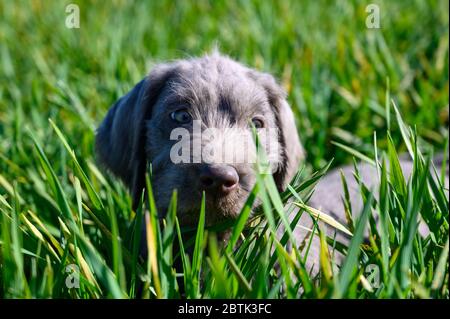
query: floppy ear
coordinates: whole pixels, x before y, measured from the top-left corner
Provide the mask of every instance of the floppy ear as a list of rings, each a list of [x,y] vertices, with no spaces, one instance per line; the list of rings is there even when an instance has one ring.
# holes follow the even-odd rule
[[[163,64],[158,66],[145,78],[135,86],[132,90],[122,97],[111,107],[96,133],[96,151],[100,161],[104,166],[121,179],[130,190],[133,198],[133,207],[136,208],[145,185],[145,173],[147,165],[145,150],[145,121],[150,118],[153,106],[156,102],[159,95],[166,82],[173,72],[173,67],[168,64]]]
[[[279,130],[278,136],[281,149],[281,163],[273,176],[279,190],[283,191],[298,171],[300,161],[304,159],[304,151],[300,141],[295,123],[295,119],[292,111],[286,99],[286,93],[270,74],[251,71],[251,76],[254,80],[265,88],[269,102],[274,112],[277,126]]]

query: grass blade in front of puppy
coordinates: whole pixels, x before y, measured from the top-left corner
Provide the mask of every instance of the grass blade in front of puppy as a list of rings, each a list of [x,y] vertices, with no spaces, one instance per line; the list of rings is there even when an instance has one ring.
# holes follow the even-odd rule
[[[147,259],[147,281],[144,286],[144,298],[150,298],[149,292],[153,292],[157,298],[163,298],[159,274],[158,263],[158,250],[163,250],[160,246],[161,241],[160,236],[160,230],[158,220],[156,207],[153,195],[153,191],[150,179],[151,172],[147,172],[145,176],[146,188],[147,196],[144,217],[145,215],[146,235],[147,235],[146,240],[148,254]],[[153,279],[154,286],[151,286],[152,280]]]
[[[316,294],[313,283],[304,266],[304,261],[297,255],[295,259],[291,256],[276,238],[273,235],[272,238],[277,248],[276,254],[278,259],[283,259],[290,265],[291,269],[301,284],[304,291],[304,295],[308,298],[315,298]]]
[[[332,141],[331,140],[331,144],[335,145],[349,153],[355,157],[358,158],[363,161],[366,162],[375,167],[376,163],[372,159],[358,151],[350,147],[338,142]]]
[[[406,287],[415,289],[414,293],[421,297],[426,298],[430,295],[429,290],[423,289],[423,273],[427,264],[427,286],[431,285],[434,270],[433,267],[437,263],[436,259],[431,256],[437,256],[437,250],[444,245],[445,238],[448,238],[448,199],[444,192],[445,187],[442,185],[437,186],[440,182],[433,164],[428,156],[426,163],[417,145],[417,133],[415,129],[413,130],[405,125],[396,106],[393,102],[397,117],[398,124],[401,130],[403,139],[413,159],[413,169],[412,176],[408,183],[408,198],[403,200],[406,211],[404,215],[404,222],[405,226],[402,234],[406,233],[409,238],[413,237],[413,249],[410,242],[401,242],[399,248],[399,256],[400,264],[395,265],[396,269],[402,269],[400,279],[400,287],[405,289],[394,289],[390,286],[390,292],[395,291],[397,296],[407,296]],[[431,209],[418,209],[430,232],[430,236],[423,242],[416,225],[414,237],[411,232],[412,224],[417,222],[414,215],[408,217],[408,212],[417,210],[418,205],[422,207],[431,207]],[[407,278],[404,274],[404,267],[409,267],[411,274]],[[424,177],[426,177],[428,185],[421,190],[419,189],[424,181]],[[411,255],[411,262],[408,262],[409,255]],[[418,282],[414,283],[416,275]],[[443,224],[443,228],[439,227]],[[448,136],[446,143],[448,143]]]
[[[345,233],[351,236],[352,234],[348,229],[332,217],[322,212],[303,203],[302,199],[298,193],[298,191],[294,189],[290,184],[287,189],[291,194],[293,196],[299,201],[297,202],[293,202],[293,204],[305,210],[314,218],[319,218],[324,222],[335,228],[340,230]],[[329,167],[331,163],[330,161],[324,168],[320,170],[320,174],[317,175],[320,179]],[[316,173],[312,175],[316,176]],[[316,182],[319,180],[315,181]]]
[[[405,232],[401,246],[402,247],[396,269],[400,282],[400,287],[403,291],[407,291],[407,287],[410,286],[410,278],[408,274],[409,269],[414,269],[413,264],[415,257],[413,249],[413,245],[418,235],[418,217],[422,202],[423,193],[426,186],[427,174],[429,171],[430,158],[428,157],[426,164],[423,168],[422,173],[413,171],[413,175],[420,174],[418,183],[408,183],[406,198]],[[417,156],[415,160],[419,160]],[[398,296],[402,298],[406,296]]]
[[[353,235],[347,228],[336,220],[336,219],[329,215],[324,213],[319,210],[309,206],[302,203],[294,203],[294,204],[308,212],[313,218],[317,218],[331,226],[336,229],[339,230],[348,235],[351,236]]]
[[[381,164],[380,179],[379,193],[379,197],[378,206],[379,204],[380,226],[381,254],[382,274],[383,280],[386,285],[389,272],[389,260],[391,253],[391,240],[395,237],[392,223],[390,219],[389,211],[390,209],[389,188],[386,165],[384,156]]]
[[[252,288],[250,284],[237,265],[234,260],[227,251],[226,253],[225,251],[225,256],[229,266],[230,266],[230,269],[235,275],[240,287],[241,287],[247,296],[251,295],[252,293]]]
[[[317,226],[320,243],[319,263],[322,277],[321,278],[323,282],[320,284],[324,284],[327,286],[333,287],[333,272],[331,262],[330,252],[329,251],[325,233],[326,231],[318,222],[318,218],[314,218],[314,222]]]
[[[192,261],[191,275],[192,285],[191,298],[200,298],[200,272],[202,264],[203,256],[204,235],[205,231],[205,207],[206,195],[203,191],[202,198],[198,226],[196,235],[195,239],[195,243]]]
[[[270,213],[265,217],[268,219],[268,223],[264,226],[262,231],[258,231],[258,230],[254,228],[250,231],[256,231],[260,240],[262,240],[266,234],[267,230],[275,229],[275,222],[272,214],[272,210],[271,206],[270,201],[265,191],[264,186],[261,187],[262,183],[257,173],[256,179],[257,179],[256,183],[258,184],[259,192],[258,196],[261,200],[261,204],[263,207],[263,209]],[[244,274],[240,270],[237,276],[243,275],[246,280],[254,275],[253,269],[257,266],[255,262],[255,257],[259,255],[261,251],[262,247],[254,245],[250,253],[249,258],[240,258],[242,262],[241,263],[240,268],[246,273]],[[237,258],[242,257],[248,252],[249,244],[248,246],[245,240],[244,242],[236,253]],[[228,260],[229,264],[231,261],[235,263],[235,261],[229,256]],[[255,237],[247,237],[247,240],[254,240]],[[230,265],[230,268],[238,268],[234,265]],[[241,279],[241,284],[245,285]],[[249,290],[244,288],[247,292]]]
[[[252,211],[253,205],[258,193],[259,189],[258,184],[256,184],[250,193],[233,227],[232,233],[226,249],[230,253],[236,244],[238,239],[242,232]]]
[[[160,273],[161,283],[164,298],[172,298],[180,296],[176,291],[176,286],[177,284],[175,274],[175,270],[172,269],[173,259],[173,244],[175,237],[175,220],[177,208],[177,190],[174,190],[169,204],[168,211],[164,220],[164,227],[162,231],[162,239],[161,244],[162,248],[159,252],[159,257],[158,255]]]
[[[333,159],[331,159],[325,166],[321,167],[318,171],[314,172],[311,177],[306,179],[302,182],[299,181],[298,185],[294,183],[290,185],[297,193],[300,193],[306,189],[314,187],[317,183],[327,172],[331,166],[332,162],[333,164]],[[292,197],[292,193],[291,190],[287,189],[280,195],[284,204],[285,203],[289,200],[288,199]],[[294,180],[294,181],[297,180],[297,176]]]
[[[344,211],[349,231],[352,233],[354,232],[354,226],[351,201],[350,202],[350,197],[347,183],[346,178],[341,168],[339,171],[341,178],[342,187],[344,192],[344,198],[341,198],[344,207]]]
[[[185,251],[183,241],[182,234],[179,223],[178,219],[175,215],[175,223],[177,234],[179,245],[179,252],[181,257],[183,269],[183,277],[185,293],[186,295],[190,295],[192,290],[191,269],[189,258]]]
[[[275,237],[276,232],[275,219],[272,213],[272,210],[269,211],[270,204],[271,202],[277,214],[277,218],[281,218],[285,228],[289,235],[289,237],[298,256],[300,256],[296,246],[296,241],[291,228],[284,211],[283,203],[281,199],[280,194],[274,181],[272,174],[268,171],[271,168],[266,155],[264,147],[260,143],[256,128],[252,124],[252,131],[257,153],[256,165],[257,175],[257,182],[259,185],[261,195],[265,194],[261,199],[263,202],[263,208],[267,218],[271,227],[271,231]],[[268,197],[265,196],[266,193]]]
[[[304,291],[304,295],[308,297],[313,297],[315,292],[313,290],[313,284],[310,277],[308,275],[307,270],[305,265],[316,229],[316,223],[314,223],[313,229],[307,231],[311,231],[312,235],[309,236],[308,245],[302,258],[298,252],[297,255],[297,260],[298,264],[295,263],[290,265],[294,265],[294,273],[297,277],[302,283]],[[294,229],[299,221],[304,211],[301,207],[292,220],[290,224],[291,229]],[[288,243],[289,233],[285,232],[278,243],[283,247]],[[294,197],[301,201],[302,201],[299,195],[294,188],[290,185],[288,185],[288,189]],[[269,263],[269,268],[273,267],[277,259],[279,259],[279,254],[273,254]],[[299,227],[303,227],[300,224]]]
[[[399,160],[398,155],[395,149],[394,143],[389,133],[388,134],[388,152],[390,167],[389,174],[390,172],[390,180],[392,181],[392,185],[397,194],[401,197],[400,199],[404,198],[406,194],[406,184],[402,169]]]
[[[228,276],[228,272],[226,268],[226,261],[224,257],[219,255],[219,249],[216,236],[211,235],[209,239],[208,245],[209,251],[209,255],[206,259],[208,265],[210,269],[210,274],[211,278],[208,278],[205,283],[205,291],[210,297],[215,298],[232,298],[232,288],[233,280]]]
[[[338,284],[335,288],[333,295],[333,298],[340,298],[344,297],[350,283],[354,278],[355,269],[357,264],[361,244],[364,238],[364,232],[369,216],[372,204],[373,199],[373,195],[371,192],[365,203],[360,216],[355,224],[355,231],[349,246],[348,253],[342,266],[339,276]]]
[[[258,224],[253,226],[248,233],[245,239],[234,254],[235,259],[246,278],[250,278],[254,273],[254,271],[257,265],[254,261],[259,259],[263,252],[262,248],[268,245],[266,233],[267,234],[269,225],[267,223],[263,226],[264,221],[260,220]]]
[[[140,251],[142,239],[142,225],[144,217],[143,212],[143,205],[145,193],[143,191],[141,197],[138,207],[136,208],[136,212],[132,226],[131,257],[131,270],[130,294],[129,292],[131,298],[137,298],[136,293],[138,289],[138,276],[137,272],[138,262]]]
[[[269,228],[272,238],[277,241],[276,239],[277,235],[276,219],[273,215],[272,205],[277,214],[277,218],[280,218],[283,224],[285,231],[282,237],[286,235],[288,236],[294,252],[297,258],[298,263],[291,263],[291,266],[294,266],[294,272],[299,280],[301,280],[306,291],[305,293],[309,295],[311,285],[302,261],[301,255],[298,249],[295,238],[292,231],[291,226],[285,215],[284,208],[280,196],[273,179],[272,175],[267,173],[268,164],[264,149],[260,145],[258,136],[253,127],[254,133],[254,137],[258,152],[257,165],[257,182],[260,186],[260,191],[259,195],[262,202],[263,210],[268,221]],[[276,255],[280,258],[285,258],[275,252],[271,259]],[[261,170],[263,170],[263,174],[261,174]]]
[[[290,223],[290,225],[291,229],[295,229],[304,211],[301,209],[297,211],[297,212]],[[286,232],[285,232],[279,241],[280,241],[280,244],[284,247],[288,242],[289,238],[289,234]],[[276,259],[274,254],[271,261],[268,265],[273,266]],[[293,210],[292,207],[291,210]]]
[[[272,281],[273,281],[270,275],[271,269],[268,264],[269,260],[270,252],[270,245],[263,245],[264,249],[262,253],[256,262],[257,266],[254,277],[253,281],[252,290],[253,290],[252,294],[252,298],[256,298],[259,299],[268,297],[270,287],[273,285]]]
[[[297,222],[297,221],[301,216],[304,210],[305,209],[298,205],[308,206],[304,205],[301,197],[294,188],[294,186],[288,185],[287,191],[289,191],[293,197],[297,199],[299,203],[295,202],[293,204],[300,207],[300,209],[290,225],[293,230]],[[329,216],[321,212],[317,211],[311,215],[311,211],[312,207],[310,207],[309,212],[313,221],[319,216],[323,217],[327,222],[331,222],[331,226],[337,229],[341,228],[344,233],[349,232],[345,227]],[[304,266],[308,257],[312,242],[317,229],[317,224],[315,221],[313,224],[313,229],[307,229],[311,234],[309,237],[309,239],[305,237],[304,244],[306,239],[308,241],[306,251],[304,254],[303,258],[299,259],[302,265]],[[340,252],[345,255],[347,250],[344,244],[340,243],[326,235],[326,240],[328,244],[333,246],[333,249],[336,249]],[[329,167],[331,163],[331,161],[317,172],[313,174],[311,178],[313,179],[318,176],[319,178],[325,174]],[[286,232],[280,242],[283,243],[285,238],[288,234]],[[313,191],[313,189],[305,200],[308,201]],[[307,184],[308,181],[302,182]],[[318,180],[313,183],[315,184]]]

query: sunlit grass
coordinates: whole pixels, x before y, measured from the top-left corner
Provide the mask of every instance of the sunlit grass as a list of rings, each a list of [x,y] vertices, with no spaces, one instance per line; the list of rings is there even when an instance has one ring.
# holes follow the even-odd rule
[[[448,1],[381,1],[382,30],[365,29],[365,5],[355,1],[274,2],[260,1],[173,3],[168,1],[143,2],[132,5],[125,1],[80,3],[81,29],[65,29],[64,2],[4,2],[0,3],[0,203],[0,297],[5,298],[217,298],[448,298],[448,198],[443,184],[445,167],[433,167],[432,149],[448,151]],[[270,175],[259,175],[255,187],[232,229],[229,243],[223,248],[214,237],[214,229],[203,224],[204,208],[199,211],[200,222],[188,240],[176,217],[178,193],[174,193],[166,219],[160,223],[151,195],[151,174],[147,181],[149,193],[138,210],[132,212],[130,198],[123,185],[100,170],[95,161],[93,149],[94,131],[109,106],[143,77],[155,62],[204,53],[217,43],[222,51],[249,65],[275,74],[288,92],[308,158],[287,190],[279,195]],[[341,225],[307,203],[317,181],[331,168],[353,160],[376,165],[378,174],[377,195],[361,183],[359,193],[365,204],[361,212],[352,211],[347,194],[344,199],[348,223]],[[323,242],[318,275],[311,275],[306,263],[310,242],[295,244],[292,233],[302,213],[317,221],[311,230]],[[406,152],[415,161],[412,174],[407,180],[399,169],[398,156]],[[337,243],[325,233],[325,225],[352,234],[350,243]],[[76,265],[80,275],[79,288],[68,288],[69,265]],[[380,285],[376,286],[365,271],[368,265],[376,265],[380,271]],[[339,269],[332,264],[333,248],[347,256]],[[431,232],[424,238],[417,231],[419,218]],[[257,197],[262,201],[261,207],[253,214],[250,209]],[[139,254],[142,241],[147,245],[148,259]],[[141,238],[144,224],[150,230]],[[360,175],[355,165],[355,179]],[[281,226],[287,231],[277,234]]]
[[[57,142],[65,146],[75,169],[71,178],[74,184],[63,187],[39,142],[29,132],[29,138],[35,141],[35,156],[45,189],[44,197],[51,201],[55,213],[44,219],[30,209],[23,209],[14,184],[11,189],[12,193],[2,197],[1,210],[2,291],[3,297],[90,297],[175,298],[179,297],[200,298],[220,297],[225,298],[337,298],[448,297],[448,200],[439,175],[430,173],[431,160],[419,151],[415,134],[404,126],[414,161],[414,171],[407,181],[401,172],[394,146],[389,138],[387,152],[378,151],[379,158],[373,160],[379,167],[379,196],[374,196],[362,183],[360,189],[365,205],[358,218],[350,215],[353,225],[342,225],[323,213],[304,204],[317,179],[326,173],[326,168],[312,177],[296,178],[285,194],[278,194],[271,174],[258,175],[257,183],[240,216],[231,227],[231,238],[226,247],[219,246],[212,230],[205,226],[205,207],[203,199],[199,215],[199,221],[194,241],[185,242],[176,215],[176,191],[164,220],[160,223],[151,192],[151,178],[147,176],[148,198],[120,229],[118,222],[119,215],[113,197],[114,191],[102,183],[95,189],[58,127],[51,122],[57,136]],[[312,277],[305,265],[305,257],[292,234],[299,219],[294,217],[291,223],[287,219],[287,212],[299,215],[307,213],[318,222],[351,234],[350,244],[340,243],[340,250],[347,255],[340,269],[333,268],[330,251],[333,239],[326,236],[321,227],[312,229],[313,235],[321,238],[321,255],[320,272]],[[65,268],[70,264],[78,265],[80,272],[80,287],[69,289],[65,283],[68,275]],[[381,271],[379,285],[373,288],[365,275],[366,265],[377,265]],[[139,248],[142,221],[146,224],[147,261],[139,257]],[[424,239],[418,232],[419,216],[427,225],[431,232]],[[256,196],[263,202],[254,215],[249,214]],[[174,267],[176,258],[181,259],[181,274]],[[281,224],[286,225],[284,235],[276,235]],[[294,204],[300,207],[299,211],[284,210]],[[176,277],[182,278],[185,287],[181,290]],[[365,240],[363,231],[369,227],[369,238]],[[192,254],[186,253],[189,244],[194,245]],[[375,216],[380,217],[380,224],[374,224]],[[174,243],[178,240],[179,248],[174,251]],[[84,203],[92,203],[92,209]]]

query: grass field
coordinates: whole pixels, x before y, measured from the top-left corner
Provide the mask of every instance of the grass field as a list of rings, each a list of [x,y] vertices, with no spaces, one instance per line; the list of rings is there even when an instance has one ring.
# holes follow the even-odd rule
[[[366,1],[95,1],[76,1],[80,9],[80,29],[70,29],[65,27],[65,1],[4,1],[0,3],[0,298],[168,298],[181,296],[177,278],[184,282],[186,297],[270,298],[449,298],[448,283],[449,224],[448,203],[440,166],[430,175],[430,154],[448,150],[449,54],[449,30],[448,1],[372,1],[380,7],[381,29],[367,29]],[[287,90],[307,156],[306,162],[290,190],[280,195],[275,189],[270,176],[260,176],[253,193],[265,203],[259,213],[268,223],[256,218],[246,227],[250,200],[233,229],[232,239],[224,250],[220,250],[200,219],[192,257],[181,254],[184,273],[176,274],[172,268],[172,243],[178,241],[181,230],[177,227],[175,197],[163,229],[156,221],[151,202],[148,223],[152,230],[147,241],[150,252],[148,261],[137,256],[142,209],[132,212],[130,198],[122,184],[99,169],[94,159],[93,146],[95,129],[112,103],[131,88],[159,61],[198,55],[209,51],[216,45],[225,53],[255,68],[273,73]],[[340,269],[333,265],[326,242],[333,243],[319,228],[312,229],[323,243],[320,272],[317,278],[310,277],[298,247],[290,254],[286,248],[291,239],[290,231],[279,241],[274,236],[277,227],[286,221],[282,203],[294,196],[297,202],[306,201],[314,185],[332,159],[332,167],[369,158],[379,169],[379,195],[374,198],[363,185],[360,190],[366,204],[359,217],[345,226],[354,233],[350,245],[332,244],[348,256]],[[397,155],[407,151],[414,157],[415,167],[412,177],[406,181],[397,166]],[[380,268],[380,285],[374,287],[363,271],[371,263]],[[428,226],[430,233],[425,239],[416,232],[419,216]],[[363,242],[364,228],[370,228],[370,239]],[[373,221],[375,214],[381,218],[379,227]],[[71,287],[78,276],[79,287]],[[392,171],[385,171],[388,162]]]

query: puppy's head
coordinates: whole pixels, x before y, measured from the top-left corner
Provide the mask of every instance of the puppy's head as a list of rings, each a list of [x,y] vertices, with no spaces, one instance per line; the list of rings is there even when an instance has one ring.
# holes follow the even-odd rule
[[[182,60],[156,66],[149,75],[112,106],[97,132],[96,147],[101,162],[128,186],[132,194],[134,205],[138,202],[145,184],[145,174],[148,162],[152,165],[152,181],[155,200],[159,213],[166,212],[173,190],[178,189],[178,216],[182,224],[196,223],[203,190],[206,194],[207,223],[211,224],[222,219],[237,217],[255,182],[256,147],[252,135],[252,125],[256,128],[271,167],[274,179],[279,189],[283,190],[295,173],[302,155],[302,148],[298,137],[292,112],[285,98],[285,93],[271,76],[248,68],[224,56],[215,53],[196,59]]]

